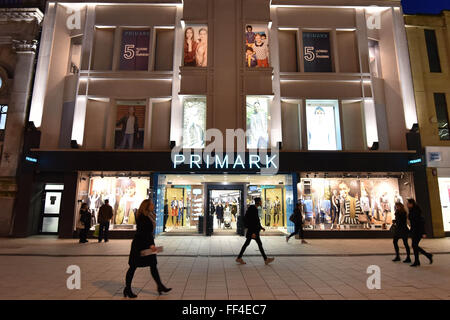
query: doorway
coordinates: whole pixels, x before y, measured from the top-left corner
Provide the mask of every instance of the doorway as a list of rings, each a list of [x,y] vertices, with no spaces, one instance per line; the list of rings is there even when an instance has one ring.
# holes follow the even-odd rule
[[[240,217],[244,214],[244,204],[243,200],[244,196],[244,185],[207,185],[207,210],[208,216],[207,235],[216,234],[214,235],[223,234],[234,234],[238,233]]]
[[[44,190],[42,200],[42,208],[40,220],[39,225],[39,230],[38,230],[40,234],[57,234],[59,227],[59,219],[61,211],[61,201],[64,188],[64,185],[60,184],[46,184]]]

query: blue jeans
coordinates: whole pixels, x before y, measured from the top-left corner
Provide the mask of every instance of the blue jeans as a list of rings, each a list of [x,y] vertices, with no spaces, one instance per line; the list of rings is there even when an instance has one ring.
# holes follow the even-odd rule
[[[122,149],[126,149],[126,145],[128,144],[128,149],[133,149],[134,138],[134,134],[124,134],[120,148]]]
[[[108,222],[104,223],[100,223],[99,228],[99,232],[98,241],[101,242],[103,238],[106,241],[108,241],[108,237],[109,227],[110,223]]]

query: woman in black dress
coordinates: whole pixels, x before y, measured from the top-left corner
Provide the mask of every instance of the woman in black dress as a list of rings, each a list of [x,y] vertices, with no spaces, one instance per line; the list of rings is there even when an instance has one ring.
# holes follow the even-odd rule
[[[83,223],[84,227],[83,229],[80,229],[79,234],[79,243],[84,243],[88,242],[87,238],[88,232],[91,227],[92,216],[88,209],[88,207],[86,203],[82,203],[80,210],[80,221]]]
[[[147,199],[142,202],[136,215],[137,232],[132,242],[129,258],[129,268],[126,275],[126,286],[123,292],[124,297],[134,298],[138,297],[131,291],[131,285],[135,271],[140,267],[150,267],[151,274],[157,285],[157,289],[159,294],[163,292],[169,292],[172,288],[167,288],[162,284],[157,267],[156,247],[154,241],[153,232],[155,228],[154,207],[152,200]],[[156,254],[141,256],[141,250],[151,249]]]
[[[401,203],[395,203],[395,219],[393,222],[394,234],[393,239],[393,243],[396,254],[396,257],[392,260],[395,262],[400,261],[400,256],[399,252],[398,239],[402,239],[406,250],[407,258],[402,262],[407,263],[411,263],[410,254],[410,248],[408,244],[408,240],[409,230],[407,223],[407,213],[403,204]]]

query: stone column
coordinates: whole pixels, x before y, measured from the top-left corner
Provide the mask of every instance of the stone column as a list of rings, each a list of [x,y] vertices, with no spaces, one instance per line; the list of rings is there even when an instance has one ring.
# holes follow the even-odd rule
[[[0,235],[8,235],[10,228],[15,196],[17,191],[16,174],[22,153],[23,135],[26,120],[27,108],[30,95],[30,86],[33,74],[36,44],[36,41],[13,41],[13,48],[16,52],[17,57],[12,90],[9,103],[6,123],[4,144],[0,164],[0,206],[2,209],[0,215]]]

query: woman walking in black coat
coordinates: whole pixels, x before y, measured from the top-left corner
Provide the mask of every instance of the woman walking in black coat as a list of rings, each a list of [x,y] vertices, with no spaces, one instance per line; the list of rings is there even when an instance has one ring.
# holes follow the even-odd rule
[[[301,203],[297,203],[296,208],[295,208],[293,213],[290,218],[290,219],[294,224],[295,229],[294,230],[290,235],[286,236],[286,242],[288,242],[291,237],[297,234],[299,234],[301,241],[302,244],[306,244],[308,242],[304,239],[303,226],[303,222],[302,209],[302,205]]]
[[[88,232],[91,227],[92,216],[88,209],[88,207],[86,203],[82,203],[80,210],[80,221],[84,226],[84,228],[80,229],[79,234],[79,243],[84,243],[88,242],[87,237]]]
[[[129,268],[126,275],[126,286],[123,292],[124,297],[134,298],[138,297],[131,291],[131,285],[135,271],[139,267],[150,267],[151,274],[157,285],[158,293],[169,292],[172,288],[167,288],[162,284],[157,267],[157,259],[156,255],[157,250],[154,241],[153,232],[155,227],[154,210],[154,206],[152,200],[146,199],[141,204],[136,215],[137,232],[132,242],[129,258]],[[140,251],[150,249],[156,254],[147,255],[142,256]]]
[[[432,257],[434,256],[430,253],[427,253],[423,248],[419,247],[419,243],[422,237],[426,237],[425,232],[425,223],[424,219],[422,215],[421,208],[417,204],[414,199],[408,199],[407,205],[409,210],[409,218],[411,226],[412,244],[415,260],[411,267],[420,266],[419,253],[421,253],[426,256],[429,260],[431,265],[433,261]]]
[[[407,213],[403,204],[399,202],[395,204],[395,219],[392,226],[394,234],[393,239],[393,243],[396,254],[396,257],[392,261],[396,262],[401,260],[400,259],[398,240],[402,239],[406,250],[407,256],[403,263],[411,263],[410,254],[410,248],[408,244],[408,240],[409,230],[407,223]]]

